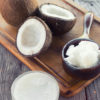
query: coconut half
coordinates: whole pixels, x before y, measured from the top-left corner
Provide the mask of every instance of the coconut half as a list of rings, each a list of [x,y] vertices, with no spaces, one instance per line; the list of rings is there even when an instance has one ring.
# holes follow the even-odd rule
[[[39,14],[38,15],[43,19],[46,21],[46,22],[50,27],[54,34],[62,34],[67,32],[71,30],[74,25],[76,21],[76,18],[74,14],[70,11],[66,9],[61,7],[54,4],[46,3],[47,4],[42,4],[39,8],[39,12],[38,10]]]
[[[16,43],[17,41],[17,46],[18,50],[22,53],[21,54],[28,56],[34,55],[33,56],[38,54],[43,51],[44,51],[49,47],[52,40],[52,34],[49,28],[45,23],[44,21],[37,17],[33,17],[28,19],[24,22],[23,26],[22,24],[18,31],[17,39]]]

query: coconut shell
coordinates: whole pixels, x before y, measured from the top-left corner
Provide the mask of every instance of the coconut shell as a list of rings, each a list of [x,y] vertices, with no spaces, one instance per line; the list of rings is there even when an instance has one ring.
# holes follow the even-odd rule
[[[46,31],[46,38],[43,46],[41,49],[37,54],[33,54],[33,55],[25,55],[21,53],[17,47],[18,50],[21,54],[28,57],[35,56],[39,55],[40,53],[42,53],[48,49],[52,41],[52,33],[49,27],[48,26],[43,20],[35,16],[34,17],[30,17],[23,23],[22,26],[28,19],[36,19],[41,22],[44,26]],[[17,46],[17,41],[16,41],[16,46]],[[17,40],[17,39],[16,39]]]
[[[33,14],[34,14],[35,10],[37,9],[37,5],[38,5],[36,0],[0,0],[0,8],[1,14],[7,23],[13,25],[14,26],[18,26],[24,22],[26,18]]]
[[[53,34],[57,35],[61,35],[65,33],[66,33],[72,29],[75,24],[76,20],[76,16],[74,19],[70,20],[65,20],[60,18],[48,16],[43,13],[42,14],[41,7],[46,4],[43,4],[39,7],[38,12],[38,16],[42,18],[44,21],[45,19],[45,21],[49,26],[53,33]],[[49,5],[50,5],[50,3],[46,3]],[[75,16],[74,13],[73,15]],[[53,3],[52,5],[54,5]],[[56,4],[55,6],[57,6]],[[64,7],[63,9],[65,9]]]
[[[87,80],[88,80],[97,76],[100,72],[100,61],[97,62],[97,64],[88,68],[80,68],[76,66],[70,64],[66,61],[63,59],[67,57],[66,55],[66,51],[67,51],[70,45],[76,45],[74,46],[78,45],[81,41],[86,41],[95,42],[93,40],[82,38],[83,39],[79,38],[81,39],[76,39],[72,40],[65,44],[65,45],[62,51],[62,58],[63,66],[66,72],[74,78],[78,79]],[[100,47],[99,44],[98,46]]]

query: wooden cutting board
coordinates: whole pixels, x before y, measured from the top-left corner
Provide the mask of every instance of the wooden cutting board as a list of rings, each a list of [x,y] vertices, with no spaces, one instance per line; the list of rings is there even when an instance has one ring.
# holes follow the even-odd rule
[[[54,36],[53,39],[52,43],[50,47],[45,53],[33,58],[34,57],[28,58],[23,56],[18,52],[16,48],[16,44],[15,42],[16,40],[17,28],[11,26],[7,24],[4,20],[0,14],[0,44],[1,44],[5,47],[14,55],[25,64],[32,70],[40,70],[45,71],[50,73],[56,78],[59,83],[60,91],[61,89],[61,94],[66,97],[69,97],[74,95],[79,92],[85,87],[88,85],[98,77],[100,76],[100,75],[92,79],[87,81],[83,80],[77,80],[72,77],[65,72],[62,65],[61,53],[62,49],[65,44],[66,43],[70,40],[78,37],[81,36],[81,35],[83,31],[83,21],[84,15],[87,11],[84,9],[80,7],[76,4],[69,0],[64,1],[60,0],[38,0],[39,5],[40,5],[44,3],[53,3],[70,10],[71,11],[76,15],[77,19],[76,23],[73,29],[69,32],[64,35],[59,37],[60,36]],[[95,16],[94,19],[94,21],[91,30],[90,38],[94,40],[95,41],[100,44],[100,38],[99,40],[100,34],[100,18],[99,18]]]

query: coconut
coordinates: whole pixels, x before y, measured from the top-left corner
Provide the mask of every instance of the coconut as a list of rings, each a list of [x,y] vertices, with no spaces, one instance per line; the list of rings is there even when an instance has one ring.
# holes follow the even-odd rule
[[[45,23],[44,21],[37,17],[30,17],[32,18],[28,18],[21,26],[18,31],[16,42],[17,42],[17,47],[21,54],[25,55],[26,56],[32,56],[32,55],[34,56],[38,54],[43,51],[47,50],[48,46],[49,47],[52,40],[52,34],[49,28]]]
[[[38,12],[38,16],[45,20],[46,22],[49,26],[55,35],[56,34],[63,34],[71,30],[74,25],[76,21],[76,18],[74,14],[70,11],[66,9],[56,5],[55,4],[45,3],[46,4],[42,4],[39,8]]]
[[[35,0],[0,0],[0,8],[1,14],[6,21],[8,23],[14,26],[16,26],[20,25],[25,21],[27,17],[33,14],[34,15],[35,10],[36,12],[37,6],[37,1]]]

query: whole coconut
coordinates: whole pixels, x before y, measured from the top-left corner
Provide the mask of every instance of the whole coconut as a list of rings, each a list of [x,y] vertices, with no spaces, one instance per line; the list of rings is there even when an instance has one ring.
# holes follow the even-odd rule
[[[0,0],[0,8],[1,14],[6,21],[8,23],[14,26],[18,26],[24,22],[27,17],[33,14],[34,14],[35,10],[36,10],[38,5],[36,0]]]

